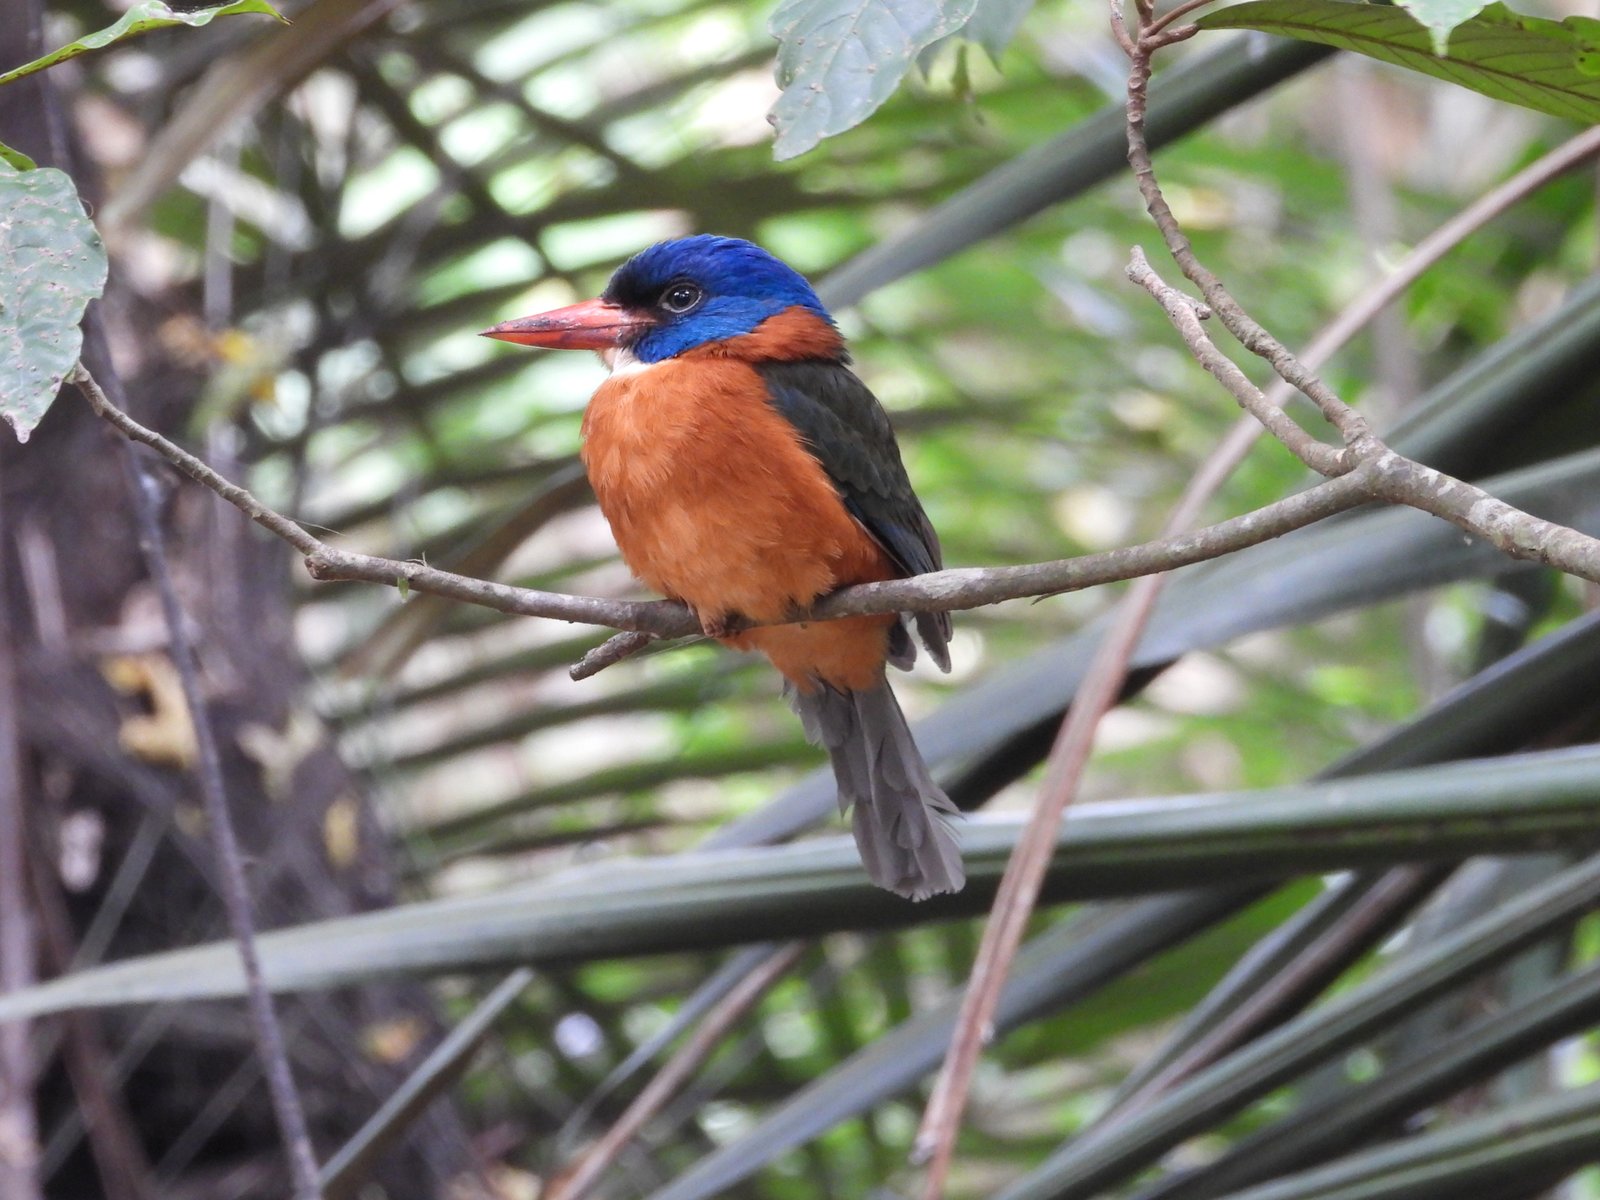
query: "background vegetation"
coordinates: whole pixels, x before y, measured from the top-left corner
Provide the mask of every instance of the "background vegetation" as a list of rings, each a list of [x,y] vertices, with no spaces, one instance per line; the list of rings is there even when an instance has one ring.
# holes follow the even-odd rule
[[[955,566],[1049,561],[1154,537],[1179,490],[1238,416],[1124,272],[1130,245],[1159,245],[1119,156],[1126,62],[1092,4],[984,5],[980,41],[942,40],[870,120],[775,163],[768,6],[715,0],[571,3],[313,0],[283,29],[257,15],[149,34],[0,89],[0,141],[71,172],[106,238],[113,273],[86,331],[85,360],[131,411],[343,546],[564,592],[635,595],[574,463],[579,415],[601,369],[583,357],[518,353],[474,336],[493,322],[595,293],[619,258],[657,238],[704,229],[754,238],[824,284],[867,379],[895,416],[911,472]],[[709,1050],[616,1158],[597,1195],[863,1197],[916,1186],[905,1158],[1003,860],[1112,596],[1106,588],[960,614],[951,676],[920,672],[898,689],[967,823],[975,883],[962,896],[913,907],[867,890],[836,830],[795,850],[750,849],[818,824],[833,797],[767,669],[703,645],[665,647],[575,684],[565,671],[601,634],[363,585],[320,584],[213,498],[163,475],[162,514],[264,926],[291,930],[263,946],[330,1196],[545,1196],[697,1024]],[[1600,804],[1591,587],[1507,560],[1419,513],[1364,510],[1178,577],[1139,654],[1126,702],[1108,716],[963,1130],[951,1195],[1005,1197],[1585,1196],[1600,1100],[1587,1028],[1599,999],[1589,842]],[[195,752],[114,437],[69,390],[23,446],[0,446],[0,746],[16,748],[17,805],[0,812],[0,923],[12,937],[2,1016],[0,1112],[35,1148],[0,1194],[70,1198],[283,1196],[286,1174],[226,946],[162,955],[227,936],[194,780]],[[1208,33],[1165,54],[1152,106],[1167,193],[1203,255],[1285,342],[1300,346],[1431,228],[1574,131],[1570,123],[1393,69],[1253,35]],[[1551,518],[1597,533],[1595,181],[1581,170],[1545,187],[1449,254],[1326,373],[1399,447]],[[111,21],[101,5],[0,0],[0,68]],[[1303,486],[1304,468],[1262,444],[1212,503],[1213,517],[1250,510]],[[431,1107],[387,1109],[351,1151],[349,1140],[408,1077]]]

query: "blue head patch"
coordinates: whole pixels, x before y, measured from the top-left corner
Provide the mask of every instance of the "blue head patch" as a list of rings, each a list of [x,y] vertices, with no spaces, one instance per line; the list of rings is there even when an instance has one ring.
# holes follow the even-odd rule
[[[699,235],[659,243],[633,256],[616,271],[601,298],[625,308],[650,314],[655,321],[628,347],[639,360],[649,363],[668,359],[696,347],[750,333],[766,319],[794,306],[805,308],[832,324],[831,318],[805,279],[790,267],[749,241],[710,235]]]

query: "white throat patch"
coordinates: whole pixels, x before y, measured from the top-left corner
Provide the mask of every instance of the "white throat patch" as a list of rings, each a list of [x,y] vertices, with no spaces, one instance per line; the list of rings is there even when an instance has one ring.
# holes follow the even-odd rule
[[[641,362],[629,348],[619,346],[599,351],[602,360],[608,367],[612,377],[631,375],[641,373],[648,370],[657,364]]]

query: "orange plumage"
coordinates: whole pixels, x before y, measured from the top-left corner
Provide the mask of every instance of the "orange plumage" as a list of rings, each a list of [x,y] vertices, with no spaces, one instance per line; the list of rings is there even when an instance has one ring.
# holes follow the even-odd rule
[[[649,586],[690,605],[711,634],[733,616],[761,624],[779,622],[828,592],[847,584],[892,578],[899,574],[876,542],[846,510],[835,487],[795,430],[768,402],[766,387],[750,363],[828,340],[837,351],[838,335],[816,318],[791,312],[769,319],[755,332],[637,370],[614,375],[599,387],[584,416],[582,458],[627,566]],[[761,650],[797,688],[810,692],[818,679],[847,691],[867,687],[883,673],[891,615],[754,629],[721,637],[730,647]]]

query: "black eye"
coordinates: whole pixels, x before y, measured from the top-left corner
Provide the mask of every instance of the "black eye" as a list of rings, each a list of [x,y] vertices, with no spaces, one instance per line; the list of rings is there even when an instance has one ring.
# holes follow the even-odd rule
[[[700,303],[703,298],[703,292],[697,285],[687,282],[677,282],[668,286],[662,294],[658,303],[660,307],[671,313],[680,314],[688,312]]]

